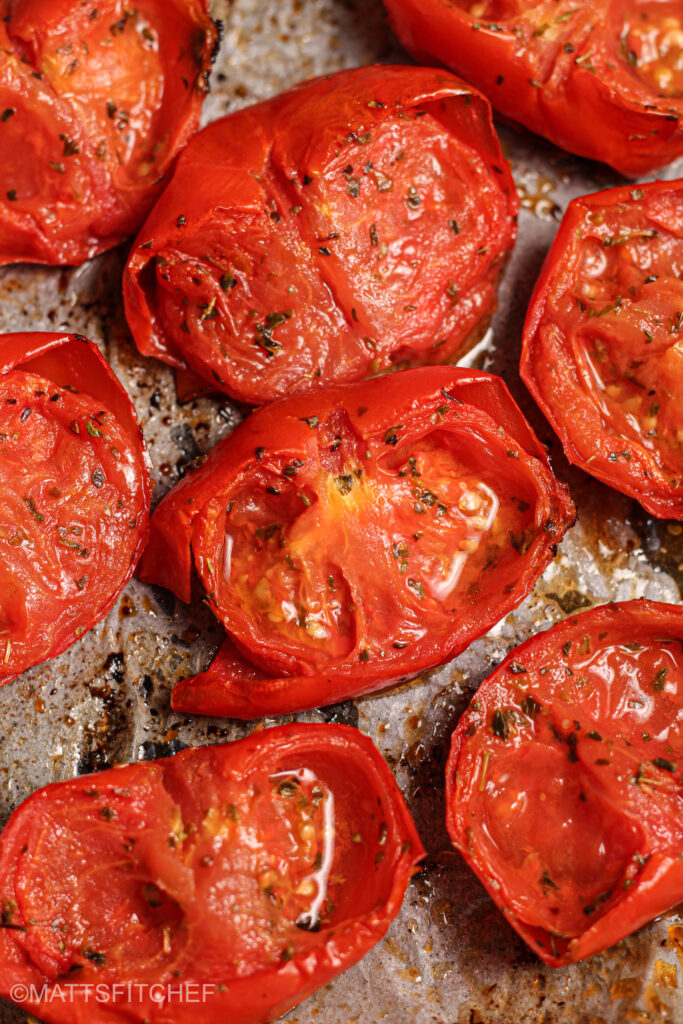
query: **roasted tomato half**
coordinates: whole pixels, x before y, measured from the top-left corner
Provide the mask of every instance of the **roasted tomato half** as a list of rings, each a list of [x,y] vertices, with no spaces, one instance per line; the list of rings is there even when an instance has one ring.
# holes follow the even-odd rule
[[[0,189],[0,265],[21,261],[55,264],[77,264],[136,232],[149,210],[178,151],[197,127],[218,30],[208,15],[208,0],[136,0],[134,7],[120,0],[96,0],[87,3],[70,0],[1,0],[0,5]]]
[[[607,484],[637,499],[654,516],[683,518],[683,181],[614,189],[577,199],[570,204],[535,288],[525,325],[521,367],[522,377],[559,436],[569,460]]]
[[[148,461],[136,415],[126,393],[95,346],[79,335],[34,333],[0,335],[0,645],[0,683],[8,681],[28,667],[59,654],[105,615],[134,571],[147,534],[150,489]]]
[[[164,760],[127,765],[40,789],[17,809],[0,837],[0,991],[51,1024],[108,1024],[114,1022],[252,1024],[273,1020],[357,961],[381,939],[399,909],[411,876],[424,851],[392,774],[371,741],[349,726],[296,724],[258,732],[237,743],[192,749]]]
[[[175,686],[172,706],[185,711],[248,718],[318,706],[382,688],[391,681],[447,661],[520,603],[550,560],[575,512],[565,488],[552,477],[544,452],[500,378],[485,373],[448,368],[422,368],[275,403],[253,414],[211,452],[203,465],[180,482],[157,508],[139,574],[189,600],[192,556],[211,607],[229,634],[208,672]]]
[[[365,67],[321,78],[209,125],[187,148],[170,183],[137,238],[124,277],[125,313],[139,349],[186,371],[182,376],[183,396],[201,379],[204,387],[255,405],[336,382],[358,380],[386,369],[418,363],[448,362],[478,340],[495,301],[496,284],[515,237],[518,203],[513,181],[492,127],[489,104],[478,92],[446,72],[406,67]]]
[[[397,34],[408,50],[420,60],[436,58],[482,89],[497,110],[571,152],[607,163],[623,174],[635,177],[660,167],[683,153],[683,11],[680,2],[655,0],[559,0],[384,0]]]
[[[683,788],[681,780],[683,765],[683,607],[642,600],[596,608],[573,617],[524,643],[481,685],[454,733],[447,771],[447,825],[453,841],[517,932],[544,961],[555,966],[575,962],[615,943],[683,899]]]

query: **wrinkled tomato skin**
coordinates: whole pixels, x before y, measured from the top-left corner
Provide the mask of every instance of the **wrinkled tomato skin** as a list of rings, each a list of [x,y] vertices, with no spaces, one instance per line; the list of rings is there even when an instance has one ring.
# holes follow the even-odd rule
[[[3,485],[0,497],[0,684],[9,681],[25,669],[60,654],[107,613],[132,575],[147,538],[150,497],[149,461],[133,404],[95,345],[80,335],[43,333],[0,334],[0,463]]]
[[[40,789],[16,810],[0,838],[0,890],[4,925],[0,935],[0,993],[10,997],[14,986],[46,987],[42,1001],[30,997],[20,1004],[50,1024],[111,1024],[119,1021],[155,1024],[187,1024],[197,1019],[197,1002],[206,1023],[260,1024],[275,1019],[356,962],[379,941],[398,912],[410,878],[425,852],[390,770],[370,740],[349,726],[293,724],[260,731],[236,743],[192,749],[163,760],[127,765]],[[73,998],[59,1001],[52,992],[74,984]],[[95,985],[112,997],[93,999]],[[178,998],[179,986],[187,986],[187,998]]]
[[[245,403],[258,405],[332,383],[358,380],[387,369],[452,361],[480,337],[495,303],[496,285],[516,235],[518,200],[512,178],[493,129],[487,100],[449,72],[419,68],[365,67],[326,76],[214,122],[197,135],[182,155],[172,179],[137,237],[123,278],[126,316],[139,350],[177,367],[182,398],[200,389],[223,392]]]
[[[174,488],[156,510],[139,575],[189,600],[193,558],[209,603],[229,635],[210,669],[177,685],[172,696],[175,709],[249,719],[323,705],[378,689],[456,655],[522,600],[553,556],[555,548],[575,515],[566,489],[551,475],[544,451],[499,378],[478,371],[436,367],[403,371],[361,384],[343,385],[276,403],[255,412]]]
[[[683,262],[683,182],[673,180],[613,189],[576,199],[569,206],[537,281],[525,321],[520,369],[521,376],[561,440],[567,459],[600,480],[637,500],[650,514],[663,518],[683,518],[683,290],[680,279]]]
[[[4,155],[0,172],[0,263],[29,262],[57,265],[78,264],[135,233],[160,192],[177,154],[198,126],[203,98],[208,88],[208,71],[219,35],[208,13],[208,0],[142,0],[133,7],[117,0],[90,5],[61,0],[4,0],[0,5],[0,136]]]
[[[660,35],[681,30],[680,4],[594,0],[582,4],[493,0],[477,5],[455,0],[385,0],[392,26],[408,51],[420,61],[439,60],[482,90],[497,111],[575,154],[604,162],[628,177],[638,177],[665,165],[683,153],[681,79],[676,77],[662,89],[648,74],[669,74],[665,55],[661,65],[641,67],[638,43],[631,42],[630,29],[637,32],[654,10],[662,22],[669,16],[679,27],[663,25]]]
[[[683,751],[680,710],[683,703],[683,607],[644,600],[600,606],[565,620],[522,644],[482,683],[454,732],[446,773],[447,825],[451,839],[515,930],[541,959],[552,966],[564,966],[604,950],[681,901],[683,889],[680,764]]]

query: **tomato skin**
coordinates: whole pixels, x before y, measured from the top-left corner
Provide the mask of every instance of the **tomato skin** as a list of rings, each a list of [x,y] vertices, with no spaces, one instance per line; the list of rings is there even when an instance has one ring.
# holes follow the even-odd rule
[[[209,991],[200,1008],[203,1021],[255,1024],[276,1018],[361,958],[380,939],[399,910],[407,885],[424,850],[394,778],[370,739],[347,726],[291,724],[257,732],[236,743],[191,749],[164,760],[131,764],[40,789],[16,810],[0,838],[0,895],[5,926],[0,935],[0,993],[10,995],[13,985],[47,986],[47,997],[22,1003],[50,1024],[122,1021],[179,1024],[197,1019],[196,1000],[152,1000],[150,986],[208,985]],[[316,875],[318,889],[331,895],[336,906],[321,912],[317,930],[296,926],[288,908],[308,905],[313,897],[291,893],[316,849],[321,850],[327,881]],[[97,1001],[84,995],[87,985],[116,986],[143,985],[142,995]],[[61,946],[47,930],[26,923],[40,911],[59,922]],[[72,1002],[50,998],[51,986],[71,984],[78,963],[78,981]],[[316,837],[293,840],[290,824],[300,820]],[[314,781],[314,803],[295,808],[311,794],[306,772]],[[326,844],[324,828],[333,829],[333,848]],[[240,911],[229,904],[238,898]]]
[[[454,732],[446,773],[448,830],[452,840],[512,926],[539,957],[552,966],[570,964],[607,948],[677,903],[683,891],[680,814],[681,784],[675,773],[683,748],[679,722],[683,688],[679,645],[683,642],[683,608],[642,599],[597,607],[567,619],[516,648],[480,686]]]
[[[124,273],[125,314],[139,350],[181,370],[183,396],[200,388],[223,392],[252,405],[333,383],[358,380],[388,368],[448,361],[478,338],[495,303],[495,286],[515,238],[518,201],[514,184],[493,129],[488,102],[467,84],[442,70],[376,66],[350,70],[320,78],[210,124],[193,140],[179,161],[174,176],[140,232]]]
[[[611,3],[601,0],[560,8],[554,3],[520,3],[491,0],[480,6],[495,8],[491,17],[485,12],[475,17],[457,0],[385,0],[391,23],[403,45],[420,61],[435,58],[481,88],[497,111],[575,154],[604,162],[628,177],[639,177],[668,163],[683,153],[682,102],[679,96],[664,95],[644,79],[619,47],[630,14],[635,22],[644,8],[657,6],[664,14],[681,15],[677,3],[655,5],[634,0]]]
[[[149,542],[138,572],[142,578],[165,586],[188,601],[193,558],[212,609],[226,628],[228,638],[208,672],[177,685],[171,702],[179,710],[250,718],[317,706],[371,691],[453,657],[523,599],[550,560],[575,511],[565,488],[552,477],[542,448],[500,379],[478,371],[436,367],[404,371],[361,384],[343,385],[274,404],[252,414],[168,494],[154,514]]]
[[[0,391],[2,395],[0,462],[3,472],[0,585],[0,683],[8,682],[27,667],[57,656],[104,616],[132,575],[147,538],[150,497],[149,461],[134,408],[126,393],[95,345],[81,335],[44,333],[0,334]]]
[[[680,260],[683,256],[683,227],[677,210],[683,197],[683,182],[675,181],[616,188],[575,199],[568,208],[536,283],[524,326],[520,374],[559,437],[568,459],[601,481],[635,498],[650,514],[660,517],[683,518],[683,402],[680,334],[683,293],[678,279]]]
[[[106,0],[94,7],[58,0],[2,0],[0,27],[0,133],[7,155],[0,170],[0,265],[21,261],[51,264],[78,264],[133,234],[151,207],[180,150],[197,128],[218,30],[208,14],[208,0],[143,0],[132,9],[120,0]]]

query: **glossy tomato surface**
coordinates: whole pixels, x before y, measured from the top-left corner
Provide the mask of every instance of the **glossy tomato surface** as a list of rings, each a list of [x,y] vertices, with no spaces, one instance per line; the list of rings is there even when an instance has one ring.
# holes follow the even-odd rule
[[[604,482],[637,499],[652,515],[683,518],[683,250],[683,182],[676,181],[613,189],[574,200],[569,207],[541,273],[531,300],[524,331],[520,374],[561,439],[567,458]]]
[[[453,841],[517,932],[544,961],[554,966],[571,963],[607,948],[683,899],[683,791],[681,779],[683,764],[683,607],[642,600],[594,608],[559,624],[520,645],[480,687],[454,733],[447,771],[447,825]]]
[[[254,1024],[275,1018],[361,958],[384,934],[398,910],[423,848],[390,770],[370,740],[348,726],[295,724],[258,732],[237,743],[188,750],[164,760],[128,765],[42,788],[17,809],[0,837],[0,892],[3,928],[0,932],[0,993],[10,995],[31,985],[46,994],[21,1003],[50,1024],[103,1024],[117,1021],[174,1024],[196,1021]],[[72,998],[59,1000],[55,991],[75,986]]]
[[[197,127],[217,31],[208,14],[208,0],[137,0],[134,6],[119,0],[85,3],[68,0],[4,0],[0,5],[0,141],[4,157],[0,163],[0,265],[21,261],[55,264],[78,264],[136,232],[151,206],[177,153]]]
[[[36,333],[0,335],[0,683],[8,681],[26,668],[59,654],[105,615],[132,574],[147,535],[150,491],[148,461],[136,415],[127,395],[96,347],[80,335]]]
[[[211,452],[203,465],[180,482],[157,508],[140,570],[142,578],[171,588],[182,600],[189,600],[192,557],[210,605],[229,635],[209,671],[174,688],[173,706],[181,710],[248,718],[318,706],[381,688],[395,679],[441,663],[454,656],[522,600],[547,565],[575,512],[565,488],[552,477],[543,450],[500,379],[478,371],[426,367],[280,402],[254,413]]]
[[[356,380],[402,364],[445,362],[478,339],[495,301],[495,286],[515,237],[518,202],[514,184],[493,130],[488,103],[478,92],[447,72],[418,68],[373,66],[346,71],[315,80],[209,125],[188,146],[170,183],[139,234],[124,276],[125,313],[140,351],[192,372],[208,388],[256,405],[333,382]]]
[[[683,14],[680,3],[673,0],[589,0],[582,2],[543,0],[384,0],[394,28],[403,44],[418,60],[437,59],[483,90],[498,111],[574,153],[605,162],[627,176],[638,176],[664,165],[683,153]]]

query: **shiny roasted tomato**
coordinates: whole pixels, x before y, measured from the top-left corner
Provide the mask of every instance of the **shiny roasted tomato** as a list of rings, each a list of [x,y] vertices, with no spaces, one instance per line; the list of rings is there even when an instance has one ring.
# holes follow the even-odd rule
[[[613,189],[574,200],[569,207],[537,283],[526,319],[520,373],[560,438],[568,459],[600,480],[637,499],[654,516],[683,518],[683,182],[676,181]]]
[[[365,67],[321,78],[209,125],[188,146],[169,185],[138,236],[124,276],[125,314],[139,349],[182,369],[183,395],[201,379],[204,387],[255,405],[334,382],[357,380],[402,364],[448,362],[479,338],[494,304],[496,284],[516,234],[517,194],[492,126],[489,105],[479,93],[447,72],[405,67]]]
[[[50,1024],[113,1024],[193,1024],[198,1018],[207,1024],[259,1024],[278,1016],[359,960],[383,936],[400,907],[406,887],[424,850],[390,770],[370,740],[348,726],[296,724],[260,731],[237,743],[191,749],[167,759],[123,766],[40,789],[14,812],[0,839],[0,994],[11,997],[21,991],[22,1005]],[[54,997],[72,986],[72,999]],[[44,996],[30,997],[31,986]]]
[[[0,683],[7,682],[26,668],[61,653],[105,615],[132,574],[147,535],[150,491],[148,461],[135,412],[124,390],[95,346],[80,335],[34,333],[0,335],[0,622]]]
[[[2,0],[0,7],[0,140],[4,157],[0,163],[0,265],[20,261],[54,264],[78,264],[135,232],[152,205],[177,154],[197,126],[218,30],[208,15],[208,0],[136,0],[134,7],[120,0],[95,0],[85,3],[68,0]]]
[[[560,623],[520,645],[480,687],[454,733],[447,771],[447,824],[451,838],[511,924],[541,959],[554,966],[572,963],[608,947],[683,899],[683,783],[683,607],[642,600],[595,608]]]
[[[140,569],[141,578],[164,585],[189,601],[192,556],[211,607],[229,635],[208,671],[175,687],[172,706],[183,711],[248,718],[310,708],[382,688],[391,681],[447,661],[520,603],[550,560],[575,512],[565,488],[552,477],[544,452],[500,378],[477,371],[424,367],[275,403],[253,414],[211,452],[203,465],[181,481],[157,507]]]
[[[384,0],[396,33],[409,51],[421,61],[436,58],[482,89],[497,110],[571,152],[607,163],[623,174],[634,177],[652,171],[683,154],[683,10],[676,0],[592,0],[580,3],[565,0]]]

